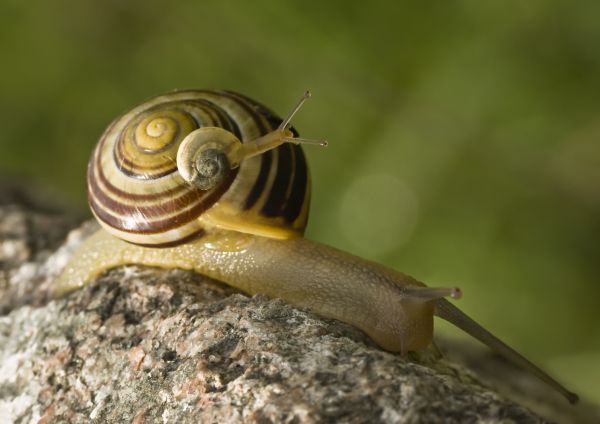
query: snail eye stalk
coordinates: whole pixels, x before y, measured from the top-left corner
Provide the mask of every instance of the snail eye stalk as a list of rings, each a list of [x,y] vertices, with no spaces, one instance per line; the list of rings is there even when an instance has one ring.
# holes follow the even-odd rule
[[[326,140],[321,140],[301,138],[294,137],[294,135],[289,128],[292,119],[301,108],[307,99],[311,97],[311,93],[307,90],[299,100],[295,106],[281,123],[277,129],[259,138],[244,143],[240,152],[240,161],[263,153],[267,151],[275,148],[286,142],[298,145],[298,144],[313,145],[325,147],[329,144]]]

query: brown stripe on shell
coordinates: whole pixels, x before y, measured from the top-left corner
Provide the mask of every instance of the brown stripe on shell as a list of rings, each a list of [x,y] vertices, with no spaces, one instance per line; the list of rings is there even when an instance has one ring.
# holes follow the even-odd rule
[[[258,200],[263,192],[267,183],[269,173],[273,159],[273,154],[270,150],[261,155],[261,165],[258,176],[249,194],[245,200],[244,205],[244,209],[248,210],[252,208]]]
[[[187,134],[177,134],[170,143],[158,150],[153,151],[139,150],[141,154],[152,156],[162,155],[165,159],[152,166],[142,166],[138,163],[130,159],[124,149],[125,143],[131,142],[138,147],[134,140],[135,125],[127,127],[116,136],[113,153],[115,163],[119,164],[121,172],[131,177],[142,180],[147,180],[159,178],[169,175],[177,170],[175,159],[164,154],[183,140]],[[159,112],[163,110],[178,110],[188,115],[198,128],[205,126],[218,126],[232,132],[239,138],[241,134],[239,127],[231,118],[224,109],[217,104],[207,99],[189,99],[187,100],[176,100],[157,105],[142,111],[136,120],[136,124],[143,120],[143,115]],[[210,117],[210,121],[201,122],[194,112],[197,108]]]
[[[277,175],[272,185],[270,193],[260,212],[265,215],[271,217],[281,215],[287,223],[293,223],[301,214],[308,187],[308,177],[305,157],[301,147],[285,144],[277,149],[279,155]],[[250,209],[255,205],[266,186],[269,170],[272,164],[272,155],[263,154],[260,171],[255,183],[244,203],[244,209]],[[265,118],[272,130],[278,127],[283,120],[265,106],[239,93],[229,93],[236,97],[241,98],[255,106],[254,110]],[[289,127],[295,137],[300,136],[295,128]],[[295,174],[289,179],[284,176],[292,173]],[[287,160],[291,155],[293,159]],[[288,180],[286,185],[285,180]]]
[[[115,143],[119,145],[127,139],[131,140],[137,150],[146,154],[155,155],[165,152],[172,148],[176,143],[182,139],[185,135],[181,136],[181,129],[180,125],[177,126],[176,131],[171,140],[166,144],[160,148],[156,149],[149,149],[141,147],[138,139],[136,133],[137,128],[144,119],[143,115],[138,118],[140,122],[135,125],[129,125],[120,133],[119,140]],[[196,121],[192,116],[192,120],[196,125],[196,129],[198,125]],[[148,109],[143,113],[148,113],[152,111],[152,109]]]
[[[132,177],[145,180],[162,177],[176,171],[176,165],[174,160],[170,160],[164,153],[171,149],[177,144],[182,141],[186,134],[181,134],[181,130],[178,128],[177,132],[171,141],[160,149],[153,151],[149,151],[144,149],[140,149],[135,139],[135,125],[127,125],[122,131],[115,135],[116,139],[113,145],[113,159],[119,166],[120,171],[125,174]],[[161,155],[165,160],[160,161],[153,165],[149,166],[144,166],[130,159],[125,150],[125,143],[132,143],[139,152],[143,155],[154,156]],[[143,114],[160,111],[160,109],[155,108],[151,108],[144,111],[137,120],[143,122]],[[191,114],[190,117],[198,129],[198,123]]]
[[[235,134],[238,138],[241,137],[239,126],[221,106],[214,102],[208,99],[186,99],[184,100],[174,100],[160,105],[160,109],[157,105],[158,110],[168,107],[166,105],[175,104],[185,106],[192,108],[198,108],[208,112],[209,115],[215,116],[219,119],[214,119],[210,126],[218,126],[227,130]],[[191,115],[197,123],[199,127],[208,126],[205,122],[199,122],[196,116],[194,116],[193,110],[189,111],[184,108],[181,108],[187,113]]]
[[[122,149],[123,149],[122,143],[117,142],[113,151],[114,155],[113,159],[119,166],[119,171],[130,177],[141,180],[146,180],[157,179],[171,174],[177,170],[176,162],[167,160],[155,166],[149,167],[144,167],[138,166],[128,159]],[[165,166],[171,162],[171,167],[167,168]]]
[[[99,198],[95,197],[98,193],[93,191],[93,183],[91,180],[89,185],[90,189],[89,202],[92,209],[96,216],[106,224],[112,227],[125,232],[141,234],[147,234],[158,233],[177,228],[194,220],[207,209],[215,203],[229,187],[238,173],[234,171],[230,173],[223,183],[203,197],[202,201],[190,208],[177,215],[158,220],[150,221],[146,219],[142,219],[135,221],[135,228],[131,228],[128,220],[111,214],[109,210],[103,207]],[[140,213],[143,208],[119,203],[113,210],[118,213],[126,213],[139,214],[146,218],[150,216]],[[163,208],[164,202],[159,206],[155,206],[155,210],[151,216],[154,217],[162,216],[162,212],[172,212],[178,209]]]
[[[94,180],[96,175],[92,172],[96,170],[97,175],[104,188],[119,197],[133,201],[149,201],[161,198],[167,196],[174,196],[186,190],[190,189],[189,185],[182,184],[171,189],[163,192],[148,194],[137,194],[124,191],[116,187],[106,178],[101,165],[101,158],[102,144],[98,148],[96,153],[88,168],[88,181]]]
[[[303,206],[308,188],[308,177],[306,161],[302,148],[299,146],[290,145],[293,155],[293,166],[291,161],[287,170],[288,174],[293,168],[295,172],[291,184],[291,188],[287,187],[284,204],[278,211],[277,202],[277,196],[272,197],[270,196],[261,212],[268,216],[272,216],[281,214],[287,223],[292,223],[298,218],[302,211]],[[252,208],[260,196],[265,187],[269,169],[271,165],[272,157],[264,154],[260,172],[255,184],[246,200],[244,206],[246,210]],[[281,124],[282,120],[268,108],[261,104],[256,102],[241,94],[236,95],[256,105],[254,110],[263,115],[273,130]],[[298,131],[293,127],[289,127],[295,137],[299,136]],[[281,188],[275,191],[280,195],[285,190]],[[275,186],[280,183],[276,180],[272,185]],[[287,148],[286,144],[278,149]],[[285,164],[280,166],[285,167],[289,165]],[[282,150],[279,150],[280,158]]]
[[[161,193],[143,194],[129,193],[114,186],[105,176],[101,166],[101,152],[106,139],[103,139],[98,147],[88,169],[88,197],[90,206],[98,217],[108,225],[123,231],[137,233],[155,233],[175,228],[182,224],[188,223],[214,204],[223,193],[227,190],[237,174],[237,170],[233,170],[221,186],[208,193],[191,187],[183,183],[179,186]],[[154,218],[178,210],[178,206],[193,203],[195,199],[199,202],[184,213],[165,219],[154,221],[145,220],[147,218]],[[128,221],[109,213],[110,209],[121,215],[140,214],[145,218],[136,223],[136,230],[131,229]],[[136,207],[131,205],[137,201],[147,202],[154,201],[160,204]],[[103,189],[129,202],[124,203],[108,196]],[[96,179],[97,177],[103,186],[101,190]]]
[[[263,116],[261,117],[266,118],[266,116],[262,115],[260,109],[264,107],[256,102],[244,96],[234,92],[230,91],[221,91],[219,92],[214,92],[214,93],[237,101],[237,103],[245,109],[252,118],[259,130],[259,135],[264,135],[273,130],[275,128],[270,128],[266,126],[264,122],[260,119],[258,119],[258,116]],[[240,138],[242,142],[247,141]]]
[[[261,210],[261,213],[268,217],[280,216],[286,201],[286,196],[290,182],[293,176],[292,161],[292,155],[291,146],[289,143],[285,143],[278,148],[278,157],[276,174],[267,199]]]
[[[262,135],[273,130],[279,126],[282,121],[274,112],[262,104],[242,94],[226,90],[220,93],[234,99],[235,99],[242,103],[248,104],[250,109],[247,109],[252,112],[252,115],[260,115],[268,122],[269,126],[268,128],[263,124],[261,129]]]
[[[155,106],[155,108],[161,109],[166,107],[166,105],[173,104],[183,105],[197,108],[198,104],[202,105],[202,110],[208,111],[208,114],[219,117],[209,126],[218,126],[231,132],[237,137],[241,139],[242,137],[241,131],[237,122],[233,120],[226,110],[221,107],[220,105],[209,99],[198,99],[188,98],[190,99],[174,100]],[[248,111],[253,109],[248,109],[246,105],[242,103],[236,98],[224,95],[227,93],[207,90],[186,90],[191,94],[205,94],[219,95],[236,100],[238,100],[238,104]],[[192,112],[190,114],[196,121],[200,127],[207,126],[206,123],[199,122]]]
[[[305,199],[308,186],[308,178],[306,162],[303,150],[298,146],[290,146],[293,148],[295,165],[294,163],[294,178],[293,178],[291,190],[288,196],[287,202],[282,212],[282,215],[287,222],[292,223],[298,218],[302,211],[302,209]]]
[[[105,210],[113,211],[119,215],[136,214],[141,214],[145,217],[151,219],[167,215],[195,203],[202,203],[207,196],[201,190],[195,189],[184,191],[179,197],[166,196],[161,193],[157,193],[153,200],[157,202],[147,204],[143,206],[137,206],[132,203],[126,203],[106,195],[104,191],[99,187],[95,178],[89,180],[90,203],[94,203],[94,207],[100,207]]]

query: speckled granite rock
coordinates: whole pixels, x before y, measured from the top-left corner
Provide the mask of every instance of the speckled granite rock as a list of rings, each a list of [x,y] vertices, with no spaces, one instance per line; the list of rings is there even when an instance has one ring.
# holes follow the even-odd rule
[[[23,186],[4,183],[0,179],[0,317],[12,309],[24,304],[40,305],[46,302],[46,289],[51,281],[50,274],[60,269],[65,264],[59,264],[49,259],[58,247],[63,243],[68,232],[82,220],[73,215],[66,214],[57,207],[42,204],[35,198],[44,198],[44,196],[28,192]],[[67,256],[56,257],[56,259],[66,260]]]
[[[67,244],[51,254],[74,220],[29,209],[13,202],[10,206],[0,206],[0,300],[0,423],[11,422],[185,422],[271,422],[302,423],[306,422],[397,423],[438,422],[545,422],[541,417],[480,383],[474,372],[440,357],[433,349],[405,358],[379,350],[360,332],[344,324],[292,308],[281,300],[245,296],[226,286],[185,271],[127,267],[112,271],[91,285],[62,299],[48,301],[47,290],[75,246],[95,227],[89,224],[71,234]],[[565,401],[551,393],[533,404],[556,422],[597,422],[596,411],[568,406]],[[535,393],[549,393],[534,380]]]

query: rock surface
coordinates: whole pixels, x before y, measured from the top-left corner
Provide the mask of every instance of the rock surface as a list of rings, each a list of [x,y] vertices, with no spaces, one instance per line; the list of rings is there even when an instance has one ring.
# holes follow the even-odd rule
[[[498,370],[500,381],[508,375],[515,386],[527,387],[530,394],[520,394],[512,387],[507,388],[519,398],[511,401],[483,384],[472,370],[443,358],[433,349],[405,358],[379,350],[360,332],[338,321],[325,320],[276,300],[258,296],[249,298],[222,284],[185,271],[127,267],[111,271],[91,285],[64,298],[51,300],[48,295],[52,282],[77,244],[96,227],[90,223],[71,233],[66,244],[57,248],[76,220],[36,208],[12,199],[0,208],[0,423],[101,422],[215,422],[302,423],[306,422],[395,423],[439,422],[518,422],[530,423],[547,422],[530,407],[555,422],[599,422],[598,410],[580,405],[575,409],[535,380],[491,356],[472,353],[469,347],[453,346],[455,353],[465,349],[472,363]]]

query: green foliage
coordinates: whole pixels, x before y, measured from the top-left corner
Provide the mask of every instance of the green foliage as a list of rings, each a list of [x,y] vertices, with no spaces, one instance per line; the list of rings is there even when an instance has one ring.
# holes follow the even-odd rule
[[[315,94],[294,122],[304,136],[330,140],[328,149],[307,148],[315,188],[308,236],[388,264],[436,285],[455,283],[465,290],[460,306],[497,334],[558,375],[568,385],[600,400],[595,383],[600,377],[600,328],[598,324],[600,199],[600,41],[600,2],[484,2],[468,0],[454,2],[256,1],[32,1],[4,0],[0,5],[0,50],[3,54],[0,84],[0,170],[43,182],[84,208],[86,162],[97,137],[116,115],[148,97],[179,87],[231,88],[258,99],[283,115],[306,87]]]

